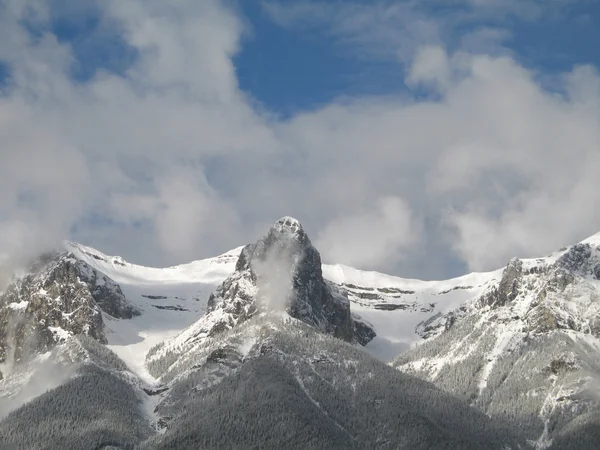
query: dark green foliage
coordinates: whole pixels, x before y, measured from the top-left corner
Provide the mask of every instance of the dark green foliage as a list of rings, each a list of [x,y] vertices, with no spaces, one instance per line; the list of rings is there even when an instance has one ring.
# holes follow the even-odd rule
[[[353,346],[321,334],[302,324],[288,323],[279,331],[273,331],[257,342],[231,376],[221,367],[221,382],[204,384],[206,377],[215,374],[216,361],[208,361],[175,386],[158,411],[170,415],[183,411],[178,417],[173,417],[165,434],[151,439],[141,447],[145,450],[216,448],[240,449],[253,448],[312,448],[353,449],[376,448],[413,449],[474,449],[499,448],[514,442],[510,431],[493,423],[484,415],[427,382],[403,374],[372,358]]]
[[[61,386],[44,394],[12,413],[0,423],[0,449],[21,450],[64,450],[101,449],[110,445],[122,449],[133,449],[135,444],[148,437],[153,432],[141,413],[140,406],[141,400],[131,384],[114,374],[91,365],[82,366],[77,376]]]
[[[592,411],[598,411],[600,404],[597,394],[593,395],[594,383],[589,382],[588,375],[600,373],[596,347],[587,343],[585,339],[576,339],[560,330],[538,335],[524,335],[522,341],[501,355],[495,363],[484,388],[478,386],[482,368],[496,339],[494,330],[486,327],[476,327],[478,316],[471,316],[462,320],[449,330],[402,355],[394,362],[394,366],[407,370],[407,363],[446,355],[459,342],[462,347],[470,350],[468,356],[455,361],[448,361],[441,371],[431,378],[438,387],[463,399],[483,411],[494,420],[513,424],[513,429],[521,442],[539,440],[547,426],[548,439],[556,438],[556,448],[562,448],[568,436],[575,436],[576,430],[566,434],[566,429],[581,430],[582,435],[589,435],[595,426],[586,423]],[[598,445],[586,446],[582,440],[578,449],[597,449]]]
[[[163,435],[154,434],[141,412],[141,391],[132,385],[110,351],[91,339],[80,340],[57,358],[75,355],[72,361],[77,361],[82,350],[93,364],[84,365],[76,377],[10,414],[0,425],[0,448],[20,450],[81,449],[191,450],[204,449],[371,449],[502,449],[507,445],[517,448],[512,432],[494,422],[462,401],[436,388],[432,384],[402,373],[372,358],[357,347],[319,332],[299,321],[257,316],[223,335],[198,352],[195,363],[174,378],[157,409],[167,427]]]
[[[600,447],[600,413],[597,411],[579,416],[566,426],[555,438],[551,449],[562,450],[596,449]]]
[[[288,373],[266,358],[261,358],[250,363],[237,375],[226,379],[215,388],[203,392],[187,409],[183,417],[177,423],[173,431],[169,431],[162,439],[141,448],[168,449],[227,448],[231,449],[262,448],[353,448],[352,439],[348,434],[323,418],[315,406],[304,394],[295,379]]]

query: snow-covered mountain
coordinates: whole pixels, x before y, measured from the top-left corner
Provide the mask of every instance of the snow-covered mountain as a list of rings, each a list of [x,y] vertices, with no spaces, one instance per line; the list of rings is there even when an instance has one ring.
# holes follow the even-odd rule
[[[594,448],[600,436],[600,234],[543,258],[510,261],[499,277],[493,279],[482,293],[448,314],[432,318],[419,328],[428,330],[425,342],[399,357],[393,365],[403,371],[431,381],[441,388],[464,398],[493,418],[513,421],[537,448],[547,448],[554,442],[554,448]]]
[[[147,356],[147,365],[153,375],[162,380],[172,378],[198,363],[197,356],[210,340],[215,338],[256,316],[267,314],[278,314],[282,317],[294,318],[310,325],[321,332],[355,344],[365,345],[375,336],[375,332],[358,316],[352,315],[348,298],[333,284],[324,280],[319,253],[314,247],[298,221],[289,217],[284,217],[275,223],[266,236],[242,249],[234,271],[209,298],[206,312],[199,320],[172,339],[163,342],[151,350]]]
[[[27,317],[27,305],[31,302],[30,310],[47,318],[49,309],[67,319],[68,323],[52,323],[47,326],[48,342],[40,347],[40,352],[80,330],[73,327],[86,325],[88,331],[121,357],[139,375],[151,381],[144,365],[145,356],[152,347],[176,335],[196,321],[205,313],[210,295],[222,281],[234,272],[243,246],[215,257],[167,268],[150,268],[129,263],[118,256],[109,256],[95,249],[71,242],[65,242],[64,249],[41,259],[11,285],[0,301],[0,331],[11,329],[10,323],[40,323],[37,319],[16,321],[17,313]],[[415,331],[416,325],[434,315],[447,312],[482,292],[493,274],[472,274],[455,279],[437,282],[404,279],[375,272],[366,272],[347,266],[322,264],[322,273],[331,291],[338,291],[349,298],[355,325],[365,324],[363,330],[373,329],[376,335],[366,346],[367,351],[382,360],[390,360],[421,338]],[[42,293],[41,282],[53,284],[56,277],[49,276],[49,272],[64,270],[53,289],[74,288],[74,279],[68,280],[69,269],[88,282],[88,295],[83,295],[79,289],[72,290],[79,303],[71,305],[67,302],[58,308],[51,306],[61,296],[45,293],[45,306],[41,307],[36,299]],[[102,296],[119,300],[117,304],[123,303],[125,297],[133,316],[130,320],[120,320],[118,312],[107,310],[108,306],[99,300]],[[0,343],[0,348],[5,348],[4,362],[0,364],[0,372],[6,373],[9,356],[8,345]],[[76,320],[86,312],[94,313],[88,319]],[[10,340],[13,334],[5,332],[4,341]],[[20,295],[8,294],[25,289]],[[70,314],[73,309],[78,309],[73,318]],[[79,308],[87,300],[88,307]]]
[[[234,272],[243,247],[236,248],[219,256],[163,269],[144,267],[131,264],[118,257],[107,256],[97,250],[74,243],[66,243],[68,249],[79,259],[119,283],[128,300],[144,313],[139,317],[127,322],[106,319],[105,326],[109,347],[135,368],[137,372],[144,373],[144,357],[150,348],[172,337],[188,327],[205,313],[210,296],[225,279]],[[434,316],[441,316],[482,293],[488,284],[501,276],[501,270],[490,273],[474,273],[453,279],[440,281],[426,281],[406,279],[372,271],[364,271],[349,266],[321,264],[323,277],[331,288],[339,291],[349,299],[355,322],[359,325],[362,321],[377,334],[366,344],[366,350],[377,358],[388,361],[403,352],[413,343],[420,340],[423,332],[416,328],[418,324]],[[239,289],[244,277],[235,282],[235,289]]]
[[[31,266],[29,272],[12,282],[0,298],[0,359],[2,372],[6,372],[16,362],[37,354],[44,353],[69,336],[82,334],[90,336],[102,343],[106,343],[104,325],[102,314],[113,319],[129,319],[139,314],[139,310],[127,301],[118,284],[105,275],[97,271],[70,252],[51,252],[43,255]]]
[[[126,321],[104,316],[105,333],[109,348],[125,361],[134,372],[144,379],[152,382],[153,378],[148,374],[144,364],[146,354],[150,348],[174,336],[193,323],[204,314],[209,296],[224,279],[234,271],[242,246],[215,257],[167,268],[153,268],[140,266],[128,263],[121,258],[108,256],[94,249],[74,243],[67,243],[68,250],[77,258],[118,283],[129,302],[142,313],[138,316]]]
[[[600,235],[541,259],[513,260],[503,269],[440,281],[411,280],[339,265],[324,265],[298,220],[282,217],[258,242],[231,250],[223,255],[168,268],[145,268],[76,243],[66,242],[62,250],[43,256],[12,281],[0,298],[0,424],[0,436],[8,435],[14,448],[51,448],[39,442],[63,442],[64,448],[81,448],[82,442],[93,442],[96,448],[246,448],[253,445],[268,448],[466,448],[593,448],[599,427],[600,327]],[[50,418],[58,402],[61,415],[82,432],[75,437]],[[85,402],[70,408],[74,393],[104,405],[101,414]],[[279,412],[275,422],[256,405]],[[250,417],[258,419],[253,427],[246,426]]]
[[[319,255],[297,220],[282,218],[258,242],[214,258],[165,269],[144,268],[74,243],[66,243],[65,250],[37,262],[28,272],[17,277],[0,298],[0,308],[9,319],[1,328],[5,354],[16,354],[10,319],[33,324],[43,332],[50,327],[52,339],[38,340],[38,332],[22,334],[35,344],[20,352],[28,358],[13,358],[9,371],[4,357],[5,379],[0,382],[0,413],[9,415],[0,422],[0,445],[31,449],[46,448],[60,441],[62,448],[82,448],[83,442],[95,448],[128,448],[138,444],[145,448],[246,448],[255,444],[262,447],[318,448],[429,448],[440,445],[450,448],[497,448],[514,441],[510,433],[469,407],[428,384],[394,370],[361,350],[375,335],[371,325],[352,309],[356,304],[392,338],[392,331],[378,318],[403,311],[412,323],[426,310],[418,307],[405,285],[411,282],[339,266],[322,267]],[[59,317],[60,322],[42,323],[46,315]],[[409,332],[402,339],[409,343],[417,335]],[[373,287],[376,278],[381,276],[386,282]],[[322,277],[329,272],[335,275],[335,281]],[[361,293],[377,291],[378,296],[366,296]],[[189,426],[199,421],[206,423],[204,427]],[[440,293],[430,286],[429,296]],[[248,428],[249,419],[260,419]],[[231,414],[249,407],[244,414]]]
[[[365,347],[371,354],[385,361],[390,361],[432,331],[424,322],[439,318],[479,295],[501,275],[501,270],[488,273],[473,273],[453,279],[438,281],[426,281],[402,278],[371,271],[364,271],[342,265],[323,265],[323,273],[325,278],[338,285],[340,290],[348,295],[352,309],[366,321],[371,324],[376,333],[375,338]]]

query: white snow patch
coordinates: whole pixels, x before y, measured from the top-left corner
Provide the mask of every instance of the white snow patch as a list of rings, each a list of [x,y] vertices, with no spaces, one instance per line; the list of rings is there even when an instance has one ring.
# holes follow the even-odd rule
[[[15,302],[13,302],[8,304],[8,307],[13,310],[25,310],[27,307],[29,303],[28,301],[21,301],[17,303]]]
[[[372,271],[364,271],[339,264],[337,265],[323,265],[322,270],[325,278],[339,285],[354,286],[353,291],[379,295],[383,300],[363,300],[350,293],[351,310],[374,326],[377,336],[364,349],[382,361],[390,361],[422,339],[416,332],[417,325],[437,314],[445,314],[481,296],[486,287],[500,279],[503,269],[486,273],[473,273],[449,280],[435,281],[425,281],[401,278]],[[393,310],[376,309],[373,305],[378,303],[401,304],[401,308]]]
[[[53,334],[55,338],[58,342],[63,342],[69,339],[72,335],[73,334],[68,331],[64,330],[63,328],[50,326],[48,328]]]
[[[600,232],[599,232],[581,241],[582,244],[589,244],[592,246],[600,246]]]
[[[218,256],[167,268],[152,268],[131,264],[119,257],[108,256],[95,249],[71,242],[65,242],[64,247],[78,259],[86,263],[98,272],[107,276],[119,284],[127,300],[141,312],[141,316],[120,320],[103,314],[108,347],[117,354],[138,377],[149,385],[155,385],[156,381],[148,372],[144,364],[146,355],[153,346],[174,337],[198,320],[204,313],[208,297],[224,279],[233,272],[242,246]],[[97,279],[98,286],[106,282],[104,277],[100,275]]]
[[[498,329],[496,342],[491,352],[486,356],[487,361],[481,372],[478,384],[479,392],[480,394],[487,386],[487,382],[494,366],[500,357],[511,344],[515,337],[515,336],[519,335],[522,328],[522,323],[519,321],[514,321],[507,324],[497,324]]]

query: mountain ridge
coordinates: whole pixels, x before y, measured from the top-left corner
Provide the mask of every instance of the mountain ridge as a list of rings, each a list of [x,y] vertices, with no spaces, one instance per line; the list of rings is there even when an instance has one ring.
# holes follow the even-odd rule
[[[323,278],[320,256],[297,222],[283,217],[262,239],[243,248],[233,270],[216,290],[209,282],[203,285],[211,295],[189,289],[199,287],[198,278],[166,283],[152,278],[155,272],[129,266],[120,258],[109,259],[87,250],[82,260],[122,271],[119,285],[130,304],[141,313],[120,319],[102,311],[107,345],[100,339],[69,335],[49,352],[18,368],[26,372],[11,374],[6,381],[43,376],[46,365],[63,364],[74,372],[24,406],[18,405],[0,424],[3,440],[17,448],[42,449],[46,442],[61,442],[64,448],[80,448],[83,442],[93,443],[95,448],[130,448],[134,446],[151,449],[219,447],[246,448],[249,443],[278,449],[284,441],[289,448],[491,448],[498,449],[518,441],[505,426],[494,422],[426,382],[402,374],[360,350],[358,328],[369,329],[369,325],[351,313],[348,292],[363,301],[363,307],[377,314],[407,313],[408,309],[385,310],[376,306],[417,294],[384,286],[373,298],[362,293],[366,288],[349,283],[338,286]],[[227,257],[194,265],[203,268],[210,277],[228,272],[235,258]],[[178,343],[175,329],[199,313],[204,314],[198,323],[214,320],[205,335],[196,335],[197,323],[189,326]],[[162,344],[142,353],[146,361],[142,364],[129,353],[147,348],[149,333]],[[69,427],[55,425],[55,413],[69,421]],[[0,408],[7,394],[0,381]],[[173,296],[173,289],[185,289],[186,296]],[[15,384],[17,397],[27,387]],[[215,425],[199,428],[193,425],[199,422]],[[169,296],[159,294],[160,289],[172,290]],[[236,432],[222,434],[222,427]],[[78,275],[75,282],[86,285]]]
[[[393,365],[403,371],[431,381],[439,387],[463,398],[492,417],[509,417],[519,425],[535,448],[549,448],[554,441],[560,443],[559,448],[585,448],[600,435],[596,432],[581,433],[570,445],[568,439],[577,437],[567,431],[576,423],[582,422],[579,426],[600,430],[600,394],[597,381],[600,377],[600,288],[600,238],[596,235],[542,258],[520,260],[514,257],[502,272],[502,276],[480,295],[458,309],[425,324],[427,333],[423,342],[394,361]]]
[[[50,412],[52,404],[87,385],[92,399],[101,394],[95,389],[109,380],[120,386],[107,402],[103,421],[114,424],[98,433],[86,427],[82,436],[56,435],[54,429],[33,427],[28,444],[51,432],[53,439],[69,439],[75,449],[85,439],[114,440],[113,447],[136,445],[150,449],[225,445],[235,449],[255,438],[256,429],[281,443],[293,435],[297,445],[361,448],[377,445],[387,449],[402,441],[406,448],[500,448],[593,448],[600,424],[600,396],[594,397],[596,379],[600,380],[600,319],[600,280],[600,233],[542,258],[513,259],[502,269],[438,281],[410,280],[338,265],[325,266],[297,220],[284,216],[258,242],[207,259],[163,269],[142,267],[69,241],[64,252],[44,260],[0,296],[0,315],[27,313],[32,297],[24,298],[50,279],[53,289],[45,301],[57,308],[55,290],[86,300],[101,322],[102,335],[80,336],[78,330],[58,327],[56,339],[41,346],[32,360],[19,361],[19,372],[5,371],[7,379],[0,381],[0,412],[11,398],[28,403],[8,403],[11,414],[0,426],[23,430],[23,419],[37,416],[36,408]],[[321,418],[313,424],[316,441],[298,433],[299,422],[290,417],[281,423],[285,436],[274,433],[277,425],[256,410],[250,413],[261,419],[255,430],[245,428],[227,409],[218,411],[215,419],[240,431],[237,437],[190,430],[191,423],[215,421],[202,412],[220,398],[233,409],[245,409],[227,390],[247,392],[248,386],[258,386],[265,373],[274,373],[273,389],[257,390],[269,400],[283,392],[289,393],[270,403],[272,408]],[[441,397],[490,436],[481,438],[476,430],[456,423],[448,420],[445,407],[437,410]],[[65,376],[29,393],[26,380],[42,380],[50,367],[64,367]],[[133,408],[134,437],[113,422],[125,408]],[[402,384],[408,399],[417,391],[437,407],[420,402],[418,408],[391,394]],[[370,410],[382,425],[373,438],[357,420]],[[53,278],[35,275],[49,273],[48,263],[56,260],[61,268]],[[358,343],[365,344],[364,350],[384,361],[393,359],[392,368],[366,354]],[[21,297],[11,294],[20,283],[27,285]],[[467,408],[467,404],[492,417],[491,421]],[[247,400],[261,404],[266,398],[244,395]],[[198,334],[198,323],[210,324],[205,334]],[[374,412],[372,401],[379,401],[384,415]],[[391,431],[400,423],[409,424],[406,431]],[[372,375],[378,380],[376,386],[364,381]],[[89,414],[93,407],[84,403],[82,412]],[[106,304],[104,290],[115,296]],[[12,433],[13,442],[22,442]]]

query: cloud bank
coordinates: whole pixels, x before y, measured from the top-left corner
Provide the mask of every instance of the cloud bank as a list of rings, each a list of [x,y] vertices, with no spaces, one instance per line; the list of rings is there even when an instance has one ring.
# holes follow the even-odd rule
[[[556,78],[550,91],[537,72],[524,66],[501,44],[511,33],[500,29],[476,29],[486,37],[483,47],[466,38],[449,47],[443,44],[445,29],[435,17],[410,26],[391,21],[401,13],[381,7],[326,11],[346,49],[372,57],[372,43],[386,41],[385,51],[375,57],[402,58],[407,68],[398,78],[416,94],[348,98],[282,119],[259,107],[249,94],[240,90],[233,58],[251,36],[249,25],[232,4],[216,1],[160,1],[96,2],[69,10],[61,2],[31,0],[0,2],[0,60],[11,70],[0,86],[0,251],[8,261],[69,236],[143,264],[162,265],[213,255],[252,240],[277,217],[290,214],[300,219],[327,261],[428,278],[452,275],[463,269],[484,270],[500,267],[512,256],[538,256],[600,231],[600,193],[595,183],[600,165],[600,76],[594,66],[580,65]],[[90,14],[97,19],[94,31],[85,34],[87,41],[62,39],[53,24]],[[83,61],[79,53],[89,47],[125,57],[86,70],[86,76],[74,76]],[[265,6],[280,23],[293,28],[299,17],[311,21],[313,2],[300,14],[283,16],[275,3]],[[386,35],[373,35],[371,23],[387,10]],[[490,11],[497,2],[474,2],[473,11]],[[408,44],[399,46],[392,34],[413,36]],[[118,38],[111,50],[104,47],[107,35]],[[521,9],[504,14],[539,14]]]

